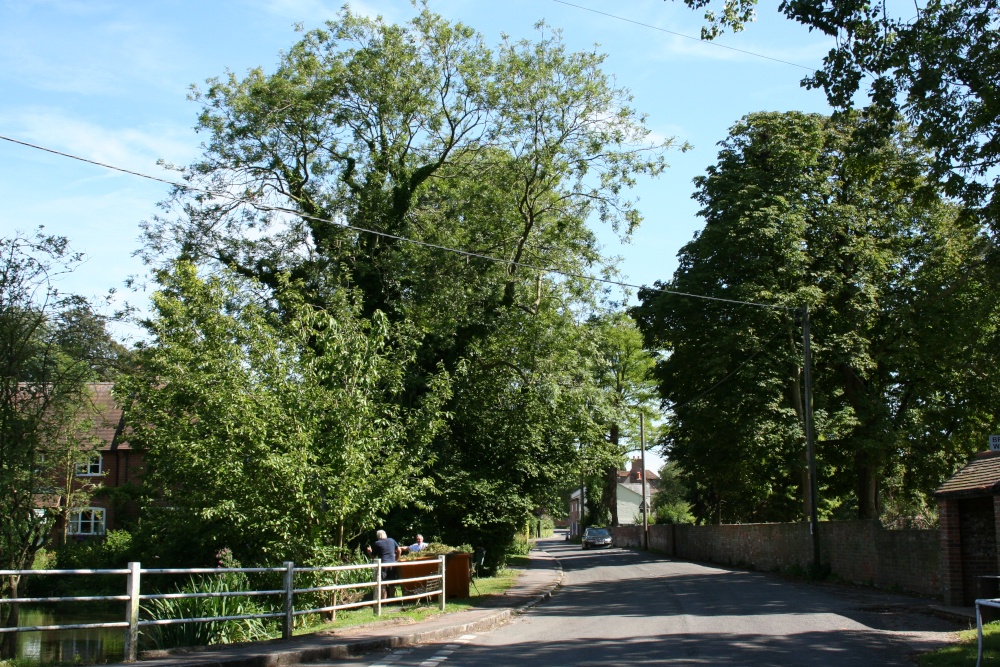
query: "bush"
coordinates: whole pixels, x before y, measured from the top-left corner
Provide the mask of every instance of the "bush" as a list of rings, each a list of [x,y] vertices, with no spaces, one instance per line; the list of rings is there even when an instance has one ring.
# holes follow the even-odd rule
[[[438,542],[431,542],[426,544],[426,547],[420,551],[415,553],[408,553],[403,555],[400,560],[414,560],[430,556],[447,555],[453,553],[473,553],[471,545],[465,544],[456,547]]]
[[[39,550],[32,569],[90,569],[103,570],[124,568],[132,557],[132,535],[126,531],[115,530],[108,532],[104,539],[92,538],[79,541],[74,540],[50,550]],[[44,596],[89,595],[121,595],[124,591],[124,581],[121,575],[81,575],[31,577],[29,585],[33,595]]]
[[[517,534],[509,547],[506,555],[509,556],[515,555],[522,556],[526,555],[530,552],[531,544],[527,537],[521,534]]]
[[[654,514],[650,517],[653,523],[660,524],[694,524],[694,517],[690,510],[691,506],[687,502],[678,500],[673,502],[668,503],[656,508]]]
[[[362,601],[373,592],[371,586],[360,586],[356,589],[344,589],[336,591],[318,591],[296,595],[296,607],[314,609]],[[303,573],[298,575],[295,584],[295,588],[314,588],[322,586],[370,583],[374,577],[374,569],[361,569],[347,571]],[[331,547],[325,548],[321,547],[314,550],[314,555],[310,562],[303,564],[308,567],[326,567],[342,565],[352,565],[369,563],[369,559],[360,552]],[[310,619],[305,616],[296,616],[296,625],[309,625]],[[323,615],[328,618],[333,616],[332,612]]]
[[[31,569],[38,570],[56,569],[58,560],[56,554],[53,550],[43,549],[39,549],[35,554]]]
[[[103,539],[92,538],[81,541],[71,541],[54,549],[59,569],[116,569],[126,567],[128,562],[132,559],[132,552],[133,542],[131,534],[123,530],[112,530],[107,533]]]

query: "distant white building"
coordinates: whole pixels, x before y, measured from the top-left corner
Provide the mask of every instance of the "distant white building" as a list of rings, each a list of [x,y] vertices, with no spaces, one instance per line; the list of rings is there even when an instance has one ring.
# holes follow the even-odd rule
[[[618,471],[617,476],[618,480],[616,492],[617,498],[617,512],[620,525],[633,525],[642,523],[641,507],[643,487],[642,462],[641,458],[636,458],[631,461],[631,469]],[[570,495],[569,526],[570,535],[579,535],[585,527],[580,525],[582,489],[577,489]],[[660,480],[656,472],[646,469],[645,474],[646,497],[647,503],[651,504],[653,494],[658,487]],[[594,490],[588,492],[600,492]]]
[[[643,493],[642,458],[636,458],[631,460],[631,468],[627,471],[619,471],[618,475],[617,496],[617,512],[620,525],[633,525],[642,523],[641,505]],[[657,473],[647,469],[645,473],[646,501],[649,506],[652,501],[652,495],[659,486],[660,480]]]

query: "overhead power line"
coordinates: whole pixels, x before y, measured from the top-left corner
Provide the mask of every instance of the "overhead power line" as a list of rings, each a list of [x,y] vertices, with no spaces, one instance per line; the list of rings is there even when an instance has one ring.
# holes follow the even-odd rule
[[[656,26],[631,19],[560,0],[553,0],[554,2],[579,9],[662,32],[708,45],[775,62],[799,68],[812,72],[816,71],[815,68],[787,61],[746,50],[725,45],[712,41],[704,40],[700,38],[673,31]]]
[[[768,350],[767,346],[782,332],[779,331],[773,335],[755,352],[724,377],[717,382],[694,397],[677,405],[671,406],[671,410],[676,411],[700,400],[732,378],[741,370],[762,353]]]
[[[653,287],[642,286],[595,276],[570,272],[550,267],[542,267],[518,261],[508,260],[466,250],[441,245],[375,230],[360,227],[336,220],[309,215],[293,209],[259,203],[225,192],[218,192],[126,169],[6,136],[0,134],[0,139],[16,144],[74,160],[169,185],[184,190],[201,193],[245,204],[262,211],[279,212],[314,221],[325,222],[358,232],[479,259],[511,266],[614,286],[725,303],[788,311],[794,309],[787,306],[760,303],[702,295]]]

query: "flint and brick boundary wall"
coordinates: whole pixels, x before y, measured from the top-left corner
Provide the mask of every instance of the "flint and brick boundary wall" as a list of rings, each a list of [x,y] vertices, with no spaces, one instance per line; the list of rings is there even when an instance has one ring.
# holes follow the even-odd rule
[[[938,598],[943,595],[939,568],[940,534],[938,530],[885,530],[875,521],[849,521],[845,522],[821,522],[819,526],[821,559],[833,574],[849,582]],[[680,559],[762,571],[780,571],[796,568],[806,569],[812,564],[813,552],[808,523],[769,524],[696,525],[649,525],[649,549]],[[642,526],[620,526],[613,529],[615,547],[642,548]]]

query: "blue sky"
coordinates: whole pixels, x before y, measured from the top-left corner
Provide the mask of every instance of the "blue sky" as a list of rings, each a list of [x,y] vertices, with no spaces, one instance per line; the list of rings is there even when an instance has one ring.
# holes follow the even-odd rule
[[[136,2],[124,0],[0,0],[0,131],[2,135],[144,173],[175,178],[156,165],[158,159],[185,165],[198,155],[200,137],[192,130],[199,107],[186,99],[190,87],[232,69],[238,75],[255,66],[273,69],[280,51],[296,41],[295,22],[313,28],[336,14],[343,2],[316,0],[187,1]],[[630,245],[620,245],[613,234],[600,232],[608,253],[623,257],[622,270],[630,282],[645,284],[669,277],[676,265],[676,253],[700,226],[690,181],[714,161],[718,144],[741,115],[758,110],[828,111],[822,92],[802,90],[798,82],[809,70],[770,59],[817,67],[831,42],[786,20],[769,7],[745,33],[725,36],[719,43],[767,57],[759,57],[671,34],[698,36],[702,18],[679,2],[574,0],[572,5],[554,0],[429,0],[430,9],[477,28],[492,46],[503,32],[516,38],[535,36],[534,24],[541,19],[562,30],[570,47],[584,50],[596,44],[608,55],[606,70],[635,95],[635,107],[646,114],[653,132],[693,144],[693,151],[669,155],[670,169],[657,180],[640,183],[636,191],[646,220]],[[141,275],[144,269],[130,254],[136,249],[139,222],[155,214],[169,187],[0,140],[0,230],[4,235],[45,225],[48,232],[65,235],[90,261],[67,280],[66,288],[93,296],[121,286],[128,275]],[[416,12],[407,0],[367,0],[351,4],[353,10],[403,22]],[[125,295],[141,308],[148,298],[141,292]],[[588,9],[624,17],[617,20]]]
[[[186,99],[190,87],[231,70],[239,75],[254,67],[274,68],[279,52],[297,41],[296,22],[310,29],[335,16],[343,2],[318,0],[157,0],[0,0],[0,135],[139,172],[172,179],[176,176],[157,166],[157,160],[183,165],[198,157],[200,137],[192,130],[199,107]],[[702,17],[679,2],[575,0],[570,4],[556,0],[429,0],[430,9],[480,30],[488,45],[496,45],[502,32],[516,38],[533,38],[539,19],[563,31],[564,39],[574,49],[598,48],[609,55],[604,68],[635,95],[634,107],[647,114],[650,128],[657,134],[692,143],[693,151],[669,155],[670,169],[657,180],[642,182],[635,188],[645,220],[630,245],[621,245],[612,233],[599,231],[608,253],[622,257],[621,269],[629,282],[645,284],[671,277],[679,250],[701,226],[690,182],[716,160],[717,146],[740,116],[760,110],[829,112],[822,93],[801,88],[799,82],[830,48],[831,41],[783,18],[769,5],[746,32],[717,41],[738,51],[697,41]],[[127,276],[143,277],[144,267],[131,255],[138,246],[139,223],[155,214],[168,186],[0,140],[0,235],[44,225],[47,232],[65,235],[89,260],[65,280],[62,288],[94,297],[112,289],[142,309],[149,293],[122,289]],[[403,22],[417,11],[407,0],[367,0],[350,4],[353,10]]]

